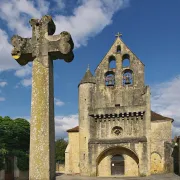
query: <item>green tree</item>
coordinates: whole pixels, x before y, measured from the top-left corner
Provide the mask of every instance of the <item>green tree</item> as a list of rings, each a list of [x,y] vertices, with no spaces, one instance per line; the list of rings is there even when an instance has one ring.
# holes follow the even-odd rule
[[[55,145],[56,155],[55,153],[56,162],[63,163],[65,162],[65,151],[68,144],[67,140],[66,142],[63,138],[56,140]]]
[[[30,125],[28,121],[22,118],[12,119],[8,116],[5,116],[4,118],[0,116],[0,161],[1,161],[0,165],[0,169],[3,169],[5,164],[1,163],[5,161],[3,160],[8,158],[6,157],[11,157],[15,156],[18,157],[18,161],[22,160],[20,159],[26,159],[26,161],[24,160],[23,169],[28,169],[27,157],[29,153],[29,149],[30,133]]]

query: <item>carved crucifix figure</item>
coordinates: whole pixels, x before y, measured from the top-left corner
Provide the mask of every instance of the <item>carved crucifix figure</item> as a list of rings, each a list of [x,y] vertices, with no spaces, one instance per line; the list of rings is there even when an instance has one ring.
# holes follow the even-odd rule
[[[54,115],[54,107],[53,72],[53,60],[58,59],[63,59],[67,62],[71,62],[74,56],[72,51],[74,46],[71,36],[68,32],[63,32],[58,35],[53,35],[55,31],[55,25],[51,17],[47,15],[40,19],[31,19],[30,23],[32,27],[32,38],[23,38],[16,35],[12,37],[12,45],[15,47],[12,51],[12,55],[17,62],[21,65],[26,65],[28,62],[33,61],[32,79],[32,92],[31,111],[31,115],[30,142],[30,163],[29,180],[55,180],[55,138]]]

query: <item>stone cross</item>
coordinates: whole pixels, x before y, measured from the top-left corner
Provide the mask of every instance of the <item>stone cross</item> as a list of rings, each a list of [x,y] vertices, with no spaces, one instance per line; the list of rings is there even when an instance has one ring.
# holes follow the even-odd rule
[[[32,93],[31,110],[31,114],[30,141],[30,159],[29,176],[29,180],[55,180],[55,138],[54,115],[54,104],[53,69],[53,60],[58,59],[63,59],[67,62],[71,62],[74,56],[72,51],[74,46],[71,36],[68,32],[62,32],[58,35],[53,35],[55,31],[55,25],[51,17],[47,15],[40,19],[31,19],[30,23],[32,27],[32,38],[23,38],[17,35],[13,36],[11,40],[13,46],[12,55],[15,60],[22,66],[27,64],[28,62],[33,61],[32,80]]]
[[[122,35],[123,34],[118,32],[115,36],[117,37],[121,37]]]

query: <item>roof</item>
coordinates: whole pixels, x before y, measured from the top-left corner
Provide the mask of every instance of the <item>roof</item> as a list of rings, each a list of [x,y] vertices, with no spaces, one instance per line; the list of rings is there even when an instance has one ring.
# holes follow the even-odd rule
[[[67,132],[79,132],[79,126],[77,126],[71,129],[67,130]]]
[[[168,120],[173,121],[173,118],[166,117],[159,114],[153,111],[151,111],[151,120],[152,122],[162,120]],[[79,132],[79,126],[77,126],[71,129],[67,130],[67,132]]]
[[[81,84],[88,83],[95,83],[95,80],[91,72],[90,73],[90,69],[88,68],[84,76],[79,85]]]
[[[163,116],[153,111],[151,111],[151,121],[164,120],[168,120],[173,121],[173,118]]]

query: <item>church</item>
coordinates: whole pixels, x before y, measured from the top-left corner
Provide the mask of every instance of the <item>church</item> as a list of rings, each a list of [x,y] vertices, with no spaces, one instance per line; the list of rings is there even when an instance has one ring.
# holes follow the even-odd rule
[[[152,174],[173,172],[173,168],[171,143],[172,126],[173,118],[165,117],[151,110],[150,93],[150,87],[144,84],[144,64],[140,60],[128,47],[122,40],[120,32],[118,33],[113,44],[107,53],[97,67],[93,76],[88,66],[87,71],[78,86],[79,90],[79,126],[67,130],[69,141],[65,154],[65,174],[79,174],[83,176],[98,176],[102,177],[115,176],[148,176]]]

